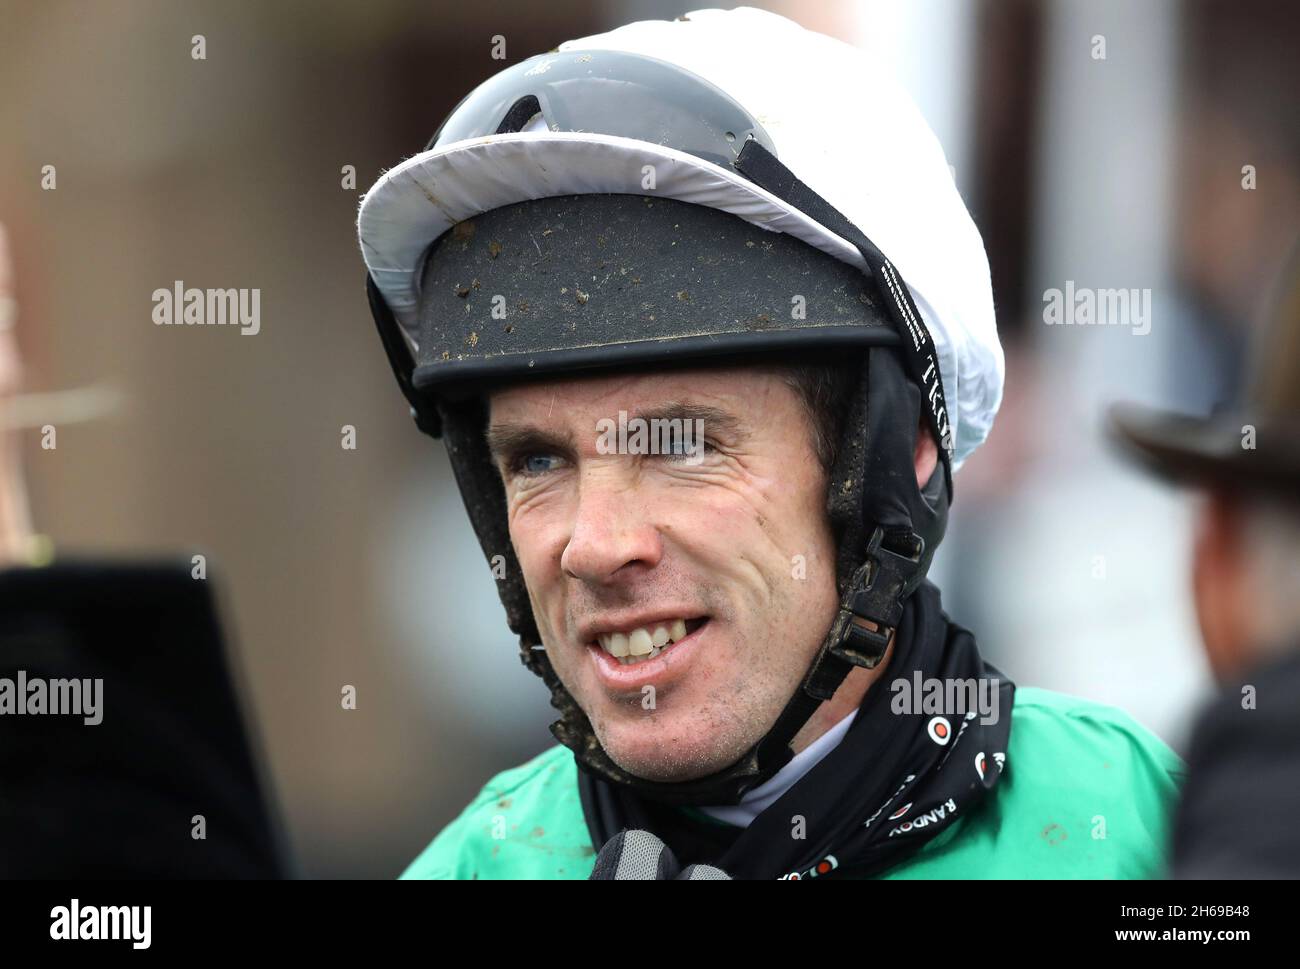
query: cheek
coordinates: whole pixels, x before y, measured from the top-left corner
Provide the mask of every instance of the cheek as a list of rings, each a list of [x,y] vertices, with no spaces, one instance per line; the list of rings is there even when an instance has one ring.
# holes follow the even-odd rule
[[[821,586],[828,582],[833,592],[834,550],[820,497],[815,502],[794,487],[803,488],[802,482],[749,480],[746,486],[695,491],[664,511],[661,528],[666,541],[674,545],[702,576],[728,589],[730,598],[743,616],[760,617],[769,625],[776,620],[767,612],[776,606],[784,613],[798,611],[798,604],[806,599],[821,601]]]
[[[744,537],[747,551],[756,554],[775,554],[788,560],[799,554],[805,558],[819,557],[824,553],[830,534],[825,508],[826,484],[824,477],[810,473],[790,474],[788,469],[773,465],[765,475],[751,475],[744,487],[706,511],[706,528],[725,532],[732,538]]]
[[[728,487],[694,489],[666,495],[647,508],[665,540],[673,544],[688,558],[724,572],[733,571],[736,566],[760,554],[767,556],[771,551],[758,552],[766,545],[765,514],[751,497]]]
[[[516,504],[512,502],[507,512],[508,534],[530,595],[546,592],[560,577],[560,562],[568,533],[564,509],[560,500],[543,500]],[[538,622],[545,622],[546,618],[538,614]],[[539,613],[534,602],[534,612]]]
[[[772,627],[787,631],[819,622],[838,602],[835,571],[836,549],[826,510],[826,479],[821,475],[810,471],[795,478],[787,477],[766,492],[764,503],[752,507],[754,537],[749,546],[767,578],[770,601],[779,614],[767,618]]]

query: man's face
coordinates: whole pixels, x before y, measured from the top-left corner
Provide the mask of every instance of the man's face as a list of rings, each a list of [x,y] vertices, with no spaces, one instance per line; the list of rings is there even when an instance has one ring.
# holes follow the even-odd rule
[[[705,776],[733,763],[768,731],[805,673],[837,609],[833,541],[825,509],[827,479],[813,451],[810,422],[799,396],[779,375],[756,369],[734,368],[591,377],[505,388],[490,397],[489,439],[506,487],[509,529],[542,639],[557,675],[588,716],[605,751],[622,768],[649,780],[680,781]],[[620,410],[632,417],[701,418],[705,453],[694,458],[658,453],[608,453],[597,422],[618,422]],[[654,656],[617,659],[611,652],[647,650],[673,633],[688,633]]]

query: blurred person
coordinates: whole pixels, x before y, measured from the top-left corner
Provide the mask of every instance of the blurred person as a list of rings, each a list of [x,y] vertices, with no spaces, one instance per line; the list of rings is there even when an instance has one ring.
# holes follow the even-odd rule
[[[0,224],[0,780],[0,879],[275,878],[290,871],[287,848],[263,789],[253,745],[246,733],[207,575],[198,576],[189,558],[139,560],[54,556],[51,542],[34,530],[21,467],[21,430],[48,429],[105,416],[117,406],[117,395],[102,387],[25,394],[17,333],[18,305],[8,235]]]
[[[1164,478],[1194,487],[1203,497],[1196,521],[1191,579],[1197,615],[1208,662],[1223,690],[1197,720],[1189,750],[1187,780],[1173,833],[1172,875],[1183,878],[1300,878],[1300,833],[1295,820],[1300,811],[1300,258],[1293,257],[1274,316],[1258,336],[1247,382],[1248,403],[1235,412],[1203,419],[1122,405],[1112,411],[1113,432],[1132,454]]]
[[[1119,710],[1014,683],[982,658],[973,635],[948,619],[926,571],[944,531],[955,471],[989,433],[1004,379],[985,252],[937,142],[908,97],[853,48],[766,12],[743,8],[644,22],[562,45],[496,74],[461,101],[424,150],[387,171],[365,196],[357,222],[371,308],[393,370],[421,431],[442,439],[526,665],[551,689],[557,746],[493,779],[408,867],[405,878],[467,878],[1147,877],[1158,873],[1182,765],[1164,744]],[[492,684],[464,683],[490,705]]]

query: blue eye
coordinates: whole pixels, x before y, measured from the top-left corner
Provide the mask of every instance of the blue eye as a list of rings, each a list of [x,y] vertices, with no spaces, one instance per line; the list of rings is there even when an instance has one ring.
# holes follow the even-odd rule
[[[663,453],[670,460],[679,460],[689,457],[701,457],[705,454],[716,449],[710,441],[703,439],[694,439],[688,443],[682,436],[675,436],[670,444],[671,450]]]
[[[553,463],[559,460],[556,455],[544,453],[535,452],[523,455],[516,461],[515,471],[528,476],[533,476],[545,473],[555,468]]]

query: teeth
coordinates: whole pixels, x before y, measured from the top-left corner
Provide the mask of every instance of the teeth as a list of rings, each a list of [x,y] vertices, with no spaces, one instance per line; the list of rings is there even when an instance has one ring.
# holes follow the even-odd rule
[[[629,635],[629,656],[644,656],[649,655],[654,647],[651,638],[651,634],[643,628],[638,628]]]
[[[687,636],[685,619],[676,619],[671,622],[658,624],[652,627],[640,627],[627,632],[606,633],[598,636],[598,642],[605,651],[627,665],[657,656],[672,643],[676,643]]]
[[[621,665],[635,665],[647,659],[652,659],[659,655],[663,650],[659,648],[653,648],[651,652],[645,657],[633,656],[618,658]]]

